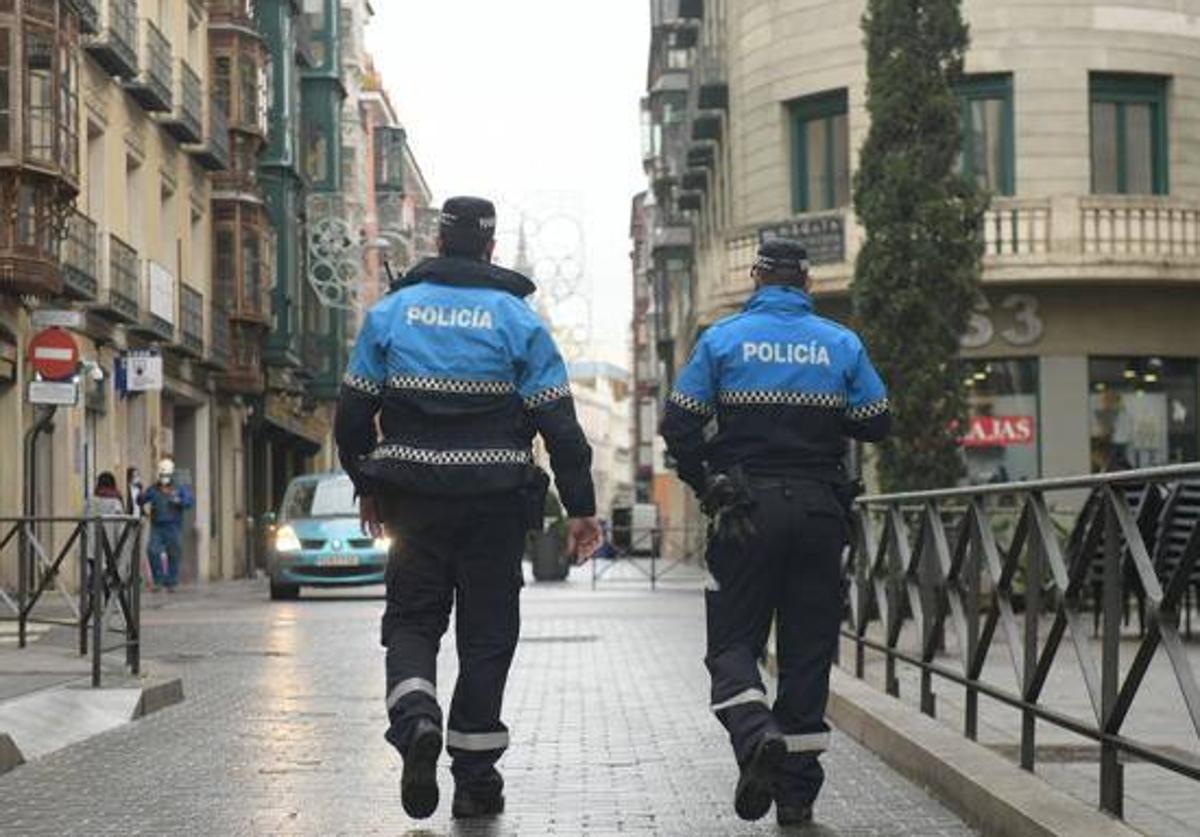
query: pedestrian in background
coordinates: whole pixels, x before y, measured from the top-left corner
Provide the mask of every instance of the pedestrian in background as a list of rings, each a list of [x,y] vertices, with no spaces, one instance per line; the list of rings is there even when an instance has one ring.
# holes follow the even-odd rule
[[[439,257],[418,265],[365,318],[341,390],[335,430],[341,463],[356,484],[364,528],[377,537],[384,523],[395,541],[386,572],[387,604],[381,629],[386,655],[388,730],[385,737],[403,756],[402,804],[411,817],[430,817],[440,801],[435,769],[444,741],[436,681],[438,648],[454,605],[459,669],[445,736],[455,782],[452,814],[457,818],[492,817],[504,811],[503,781],[496,765],[510,741],[501,717],[502,699],[519,632],[519,597],[526,532],[542,527],[549,478],[533,464],[531,448],[535,433],[544,438],[568,522],[568,549],[582,560],[599,546],[589,445],[577,420],[565,366],[550,333],[525,300],[536,288],[527,277],[491,264],[496,224],[495,206],[479,198],[451,198],[443,208],[439,231]],[[377,439],[377,416],[384,436]]]
[[[159,462],[157,483],[139,494],[138,503],[143,508],[149,505],[151,522],[148,555],[155,585],[165,587],[168,593],[173,593],[178,583],[178,577],[182,556],[182,532],[184,512],[194,506],[194,499],[188,486],[175,483],[175,463],[169,458],[165,458]]]
[[[115,475],[106,471],[99,474],[92,495],[88,500],[86,516],[90,518],[123,517],[126,513],[125,502],[117,486]],[[92,524],[89,538],[91,549],[90,565],[92,573],[98,570],[103,573],[106,569],[106,554],[101,539],[101,532],[106,540],[109,551],[117,549],[123,527],[122,523],[100,523]],[[129,553],[127,548],[122,548],[121,553],[115,556],[117,569],[122,578],[126,578],[129,566],[128,559]],[[105,599],[107,604],[108,592],[106,588]]]
[[[856,333],[813,313],[807,254],[800,242],[783,239],[763,243],[751,272],[757,289],[741,313],[716,323],[703,334],[666,405],[661,431],[681,478],[694,490],[711,522],[707,560],[712,577],[706,597],[708,636],[706,663],[712,679],[711,708],[728,731],[740,770],[734,808],[741,819],[754,820],[766,815],[774,801],[780,826],[808,823],[825,775],[817,759],[830,740],[824,715],[842,611],[841,558],[849,534],[848,519],[855,492],[843,466],[850,439],[876,442],[890,431],[890,411],[885,389]],[[757,663],[775,622],[779,676],[777,700],[770,706]]]

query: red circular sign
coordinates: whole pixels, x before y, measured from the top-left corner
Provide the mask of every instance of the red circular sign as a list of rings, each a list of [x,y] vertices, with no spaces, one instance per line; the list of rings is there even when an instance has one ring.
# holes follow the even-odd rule
[[[28,349],[29,359],[33,369],[45,379],[54,381],[68,379],[76,374],[79,361],[79,353],[74,339],[70,333],[60,328],[55,327],[42,330],[31,339]]]

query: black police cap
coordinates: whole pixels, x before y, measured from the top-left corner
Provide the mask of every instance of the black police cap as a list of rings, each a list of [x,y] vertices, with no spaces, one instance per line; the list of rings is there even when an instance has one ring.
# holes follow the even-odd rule
[[[460,240],[477,241],[489,241],[494,237],[497,219],[495,205],[490,201],[478,197],[461,196],[448,199],[443,205],[440,221],[440,228],[444,237]]]
[[[756,267],[769,272],[807,272],[809,265],[807,250],[800,241],[788,238],[772,238],[762,243],[758,249]]]

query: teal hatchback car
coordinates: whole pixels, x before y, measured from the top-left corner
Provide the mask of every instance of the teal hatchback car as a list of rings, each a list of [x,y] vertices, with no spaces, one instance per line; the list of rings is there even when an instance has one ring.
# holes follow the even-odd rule
[[[387,537],[375,539],[362,532],[353,484],[345,474],[321,474],[296,478],[288,485],[277,522],[267,544],[271,599],[296,599],[302,586],[333,588],[382,584],[391,542]]]

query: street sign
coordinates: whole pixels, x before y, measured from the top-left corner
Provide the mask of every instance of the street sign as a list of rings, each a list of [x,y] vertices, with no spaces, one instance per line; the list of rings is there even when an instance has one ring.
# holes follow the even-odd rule
[[[83,311],[69,310],[39,309],[32,312],[31,318],[32,326],[37,330],[52,328],[79,329],[84,327],[85,317]]]
[[[48,328],[38,333],[31,339],[28,350],[30,362],[34,370],[44,378],[51,381],[66,379],[75,376],[79,361],[79,353],[74,338],[66,331],[60,328]]]
[[[163,360],[160,355],[132,354],[124,359],[126,367],[126,389],[130,392],[158,391],[163,389]]]
[[[78,385],[73,381],[62,382],[44,381],[30,381],[28,389],[28,399],[31,404],[40,405],[67,406],[75,406],[78,401]]]

